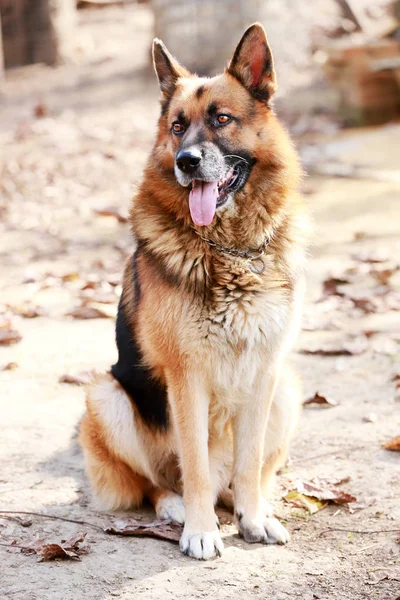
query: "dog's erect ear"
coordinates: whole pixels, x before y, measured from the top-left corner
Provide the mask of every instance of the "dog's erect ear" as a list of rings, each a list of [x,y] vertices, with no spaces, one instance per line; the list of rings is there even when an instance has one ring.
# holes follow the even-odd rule
[[[171,55],[161,40],[156,38],[153,42],[153,58],[154,68],[156,72],[162,94],[166,97],[170,97],[174,92],[178,79],[184,76],[188,76],[189,72]]]
[[[277,86],[272,54],[269,46],[264,28],[261,24],[255,23],[246,30],[235,51],[227,70],[230,74],[240,81],[245,88],[255,97],[260,100],[267,102],[275,91]]]

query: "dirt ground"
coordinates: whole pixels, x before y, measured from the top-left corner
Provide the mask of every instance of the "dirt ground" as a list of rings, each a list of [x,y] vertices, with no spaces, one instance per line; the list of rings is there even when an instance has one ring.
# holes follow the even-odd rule
[[[392,377],[399,372],[400,321],[399,316],[400,124],[380,128],[304,137],[297,141],[305,161],[311,166],[356,165],[364,175],[355,177],[309,176],[303,186],[315,218],[315,242],[310,256],[304,329],[292,358],[303,376],[305,399],[318,392],[337,401],[337,406],[306,406],[291,450],[291,463],[278,478],[275,511],[286,521],[293,540],[285,547],[244,544],[226,513],[220,513],[225,550],[223,557],[203,564],[182,556],[177,546],[157,539],[111,536],[85,525],[32,516],[29,528],[0,514],[0,599],[67,600],[79,597],[85,600],[183,598],[221,598],[355,600],[363,599],[396,600],[400,597],[399,529],[400,454],[383,449],[381,445],[400,433],[399,391]],[[0,319],[9,320],[23,338],[16,344],[0,346],[0,418],[1,438],[0,511],[29,511],[102,525],[112,518],[94,510],[74,433],[84,408],[84,388],[59,382],[60,375],[108,367],[116,357],[113,324],[123,263],[131,244],[128,226],[123,220],[151,144],[158,109],[155,79],[147,72],[151,19],[145,6],[81,13],[76,62],[53,70],[37,67],[11,72],[7,83],[0,88],[0,168]],[[331,490],[335,479],[347,480],[339,486],[357,498],[348,505],[330,505],[312,515],[281,500],[300,480],[326,479]],[[12,552],[5,546],[37,538],[58,542],[80,531],[86,532],[90,551],[79,561],[38,562],[35,556]],[[67,315],[79,305],[100,311],[105,317],[85,320]],[[134,515],[146,522],[154,517],[147,507]],[[120,218],[98,215],[111,207],[117,210]],[[341,281],[323,283],[332,275]]]

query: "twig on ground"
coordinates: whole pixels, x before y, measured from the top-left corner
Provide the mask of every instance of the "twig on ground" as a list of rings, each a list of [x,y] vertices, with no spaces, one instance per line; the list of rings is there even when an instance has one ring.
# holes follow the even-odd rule
[[[355,530],[344,528],[330,528],[325,530],[324,530],[318,534],[318,538],[319,537],[327,533],[334,532],[338,531],[343,532],[358,534],[369,534],[392,533],[400,533],[400,528],[388,530]]]
[[[293,458],[292,461],[294,463],[300,463],[315,459],[337,454],[338,455],[342,453],[343,453],[343,448],[338,448],[338,449],[321,454],[315,455],[310,456],[302,458]],[[363,446],[357,446],[350,448],[346,449],[347,452],[359,450],[366,448]]]
[[[33,512],[25,511],[0,511],[0,515],[15,514],[21,514],[35,516],[48,519],[59,520],[87,526],[91,527],[100,531],[104,532],[103,527],[85,521],[79,520],[75,520],[54,515],[45,514]]]

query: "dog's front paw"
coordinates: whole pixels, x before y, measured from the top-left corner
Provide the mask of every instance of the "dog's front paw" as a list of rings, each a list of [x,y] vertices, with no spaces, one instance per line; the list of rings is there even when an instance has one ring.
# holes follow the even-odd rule
[[[289,541],[290,537],[289,533],[283,525],[276,518],[263,516],[253,519],[249,519],[244,515],[238,515],[238,520],[239,532],[247,543],[255,543],[259,542],[269,544],[285,544]]]
[[[185,527],[180,540],[180,550],[185,554],[193,558],[201,560],[207,560],[212,558],[217,555],[221,556],[223,548],[223,544],[218,528],[210,532],[192,532]]]

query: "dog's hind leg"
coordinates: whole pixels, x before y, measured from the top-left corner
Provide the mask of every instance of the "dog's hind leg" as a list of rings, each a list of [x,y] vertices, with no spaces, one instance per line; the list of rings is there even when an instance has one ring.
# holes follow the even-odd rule
[[[163,519],[170,519],[183,525],[185,521],[185,507],[182,496],[170,490],[159,487],[152,487],[147,493],[147,497],[153,505],[158,518]]]
[[[136,507],[142,503],[144,495],[149,485],[148,479],[135,472],[125,462],[115,455],[108,447],[100,426],[93,414],[87,412],[83,418],[80,431],[80,441],[83,447],[86,470],[99,508],[106,510],[126,509]]]
[[[97,375],[95,380],[88,388],[86,401],[87,411],[82,420],[79,439],[83,448],[86,470],[98,504],[104,509],[112,510],[138,507],[152,485],[148,474],[151,470],[149,458],[144,451],[142,442],[131,403],[124,391],[111,374]]]

